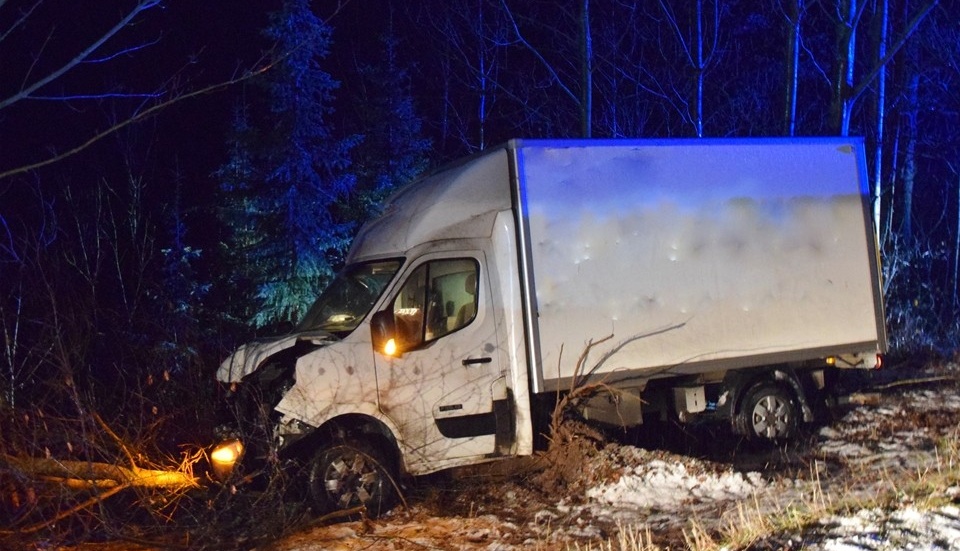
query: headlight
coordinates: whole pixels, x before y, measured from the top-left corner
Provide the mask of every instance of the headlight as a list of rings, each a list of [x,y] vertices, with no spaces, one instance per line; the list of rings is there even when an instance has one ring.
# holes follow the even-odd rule
[[[233,439],[222,442],[215,447],[210,454],[211,464],[214,474],[217,479],[222,481],[227,479],[233,470],[236,463],[242,455],[244,447],[241,440]]]

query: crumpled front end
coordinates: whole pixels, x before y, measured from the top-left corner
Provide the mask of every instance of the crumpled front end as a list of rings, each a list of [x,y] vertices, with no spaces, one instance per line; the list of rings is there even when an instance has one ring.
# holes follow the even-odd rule
[[[292,442],[311,432],[320,421],[308,415],[320,404],[331,405],[338,395],[329,388],[340,384],[338,370],[354,371],[358,360],[342,362],[343,350],[353,350],[358,346],[363,349],[367,364],[371,362],[369,341],[354,335],[399,270],[403,259],[389,258],[353,263],[344,268],[316,300],[292,333],[274,338],[257,340],[241,346],[219,366],[216,377],[225,387],[225,418],[221,436],[225,442],[217,449],[222,462],[236,464],[243,455],[244,462],[279,461],[281,450],[287,450]],[[296,411],[277,411],[277,407],[292,388],[297,387],[298,378],[308,382],[311,390],[303,406]],[[327,350],[308,373],[298,372],[297,363],[306,356],[321,349]],[[231,444],[235,439],[240,446]]]
[[[237,350],[221,363],[216,373],[216,379],[222,383],[237,383],[258,369],[263,362],[275,354],[292,347],[297,343],[298,336],[294,334],[277,338],[254,341],[240,346]]]
[[[272,462],[276,462],[285,443],[278,433],[282,415],[274,409],[295,383],[296,358],[319,345],[300,340],[294,335],[267,341],[254,342],[242,346],[220,365],[216,378],[225,384],[221,426],[218,431],[220,442],[210,454],[214,475],[221,480],[229,479],[242,461],[246,475]]]

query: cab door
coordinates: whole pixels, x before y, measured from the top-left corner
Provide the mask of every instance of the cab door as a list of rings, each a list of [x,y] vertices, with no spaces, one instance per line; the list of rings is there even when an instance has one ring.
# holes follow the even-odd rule
[[[499,360],[496,324],[491,301],[489,279],[484,268],[483,253],[446,256],[433,255],[412,266],[387,305],[387,311],[392,313],[393,337],[399,351],[394,357],[375,350],[379,409],[398,426],[409,472],[423,473],[465,462],[459,459],[492,454],[497,448],[498,424],[502,439],[513,421],[503,410],[505,383]]]

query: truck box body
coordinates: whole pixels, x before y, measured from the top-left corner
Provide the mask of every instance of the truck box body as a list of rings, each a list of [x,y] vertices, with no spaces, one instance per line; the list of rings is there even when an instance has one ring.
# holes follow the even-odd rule
[[[822,357],[851,350],[884,348],[885,338],[874,241],[867,206],[862,144],[856,139],[821,138],[800,140],[574,141],[514,141],[404,190],[388,207],[388,213],[358,238],[351,260],[405,253],[417,244],[459,236],[485,239],[493,235],[496,214],[512,209],[519,222],[516,237],[521,256],[518,272],[526,299],[522,311],[513,311],[509,321],[523,328],[533,393],[567,387],[581,352],[590,340],[614,337],[591,350],[591,358],[607,357],[593,374],[607,374],[606,381],[692,373],[725,366],[741,367]]]
[[[401,189],[385,205],[383,215],[365,225],[354,241],[345,269],[292,334],[247,344],[222,364],[217,376],[222,382],[287,381],[275,406],[279,438],[296,441],[331,424],[359,438],[376,434],[381,445],[393,448],[402,471],[413,474],[533,452],[533,410],[537,396],[568,390],[573,382],[601,382],[635,397],[634,408],[614,412],[628,424],[640,424],[640,395],[654,381],[670,390],[654,400],[671,405],[680,416],[705,411],[704,386],[718,385],[724,413],[762,435],[774,417],[764,404],[790,401],[780,434],[788,434],[796,411],[809,420],[804,376],[821,386],[828,359],[872,368],[886,345],[875,239],[868,210],[862,140],[850,138],[801,139],[591,140],[514,140],[447,167]],[[270,376],[256,375],[268,365],[282,366]],[[612,409],[626,403],[619,398],[610,400]],[[394,354],[384,346],[399,343]]]
[[[517,148],[518,183],[531,297],[531,334],[538,357],[533,391],[556,389],[555,381],[569,378],[585,338],[614,337],[592,352],[598,357],[610,354],[597,371],[619,373],[612,378],[684,373],[726,365],[740,367],[825,356],[851,349],[871,349],[885,340],[872,229],[868,218],[861,146],[857,141],[825,140],[802,141],[695,141],[573,146],[544,143]]]

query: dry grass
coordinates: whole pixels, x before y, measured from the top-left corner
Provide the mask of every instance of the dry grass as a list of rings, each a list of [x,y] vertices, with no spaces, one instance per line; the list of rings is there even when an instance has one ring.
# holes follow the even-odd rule
[[[802,533],[825,518],[850,514],[861,509],[892,510],[907,504],[922,510],[934,509],[955,502],[960,488],[960,422],[952,420],[941,425],[936,448],[906,451],[898,455],[899,463],[879,464],[869,461],[844,463],[832,466],[827,480],[822,478],[827,471],[820,461],[814,459],[800,491],[786,503],[779,503],[774,492],[767,492],[737,503],[719,519],[691,519],[683,532],[682,548],[700,551],[747,549],[764,540],[783,538]],[[625,528],[622,533],[588,549],[635,551],[667,550],[671,548],[652,537],[649,529],[642,525]],[[866,440],[879,441],[900,430],[895,426],[881,428],[883,434],[871,434]],[[917,425],[909,418],[900,421],[908,425]]]
[[[732,513],[723,517],[720,530],[711,530],[699,519],[692,519],[688,528],[684,530],[684,539],[687,549],[703,551],[716,551],[722,549],[743,549],[772,534],[799,530],[818,519],[831,513],[833,506],[831,497],[824,494],[820,479],[818,464],[814,463],[811,469],[810,491],[804,493],[802,499],[785,504],[763,502],[757,493],[750,500],[738,501]],[[770,509],[779,511],[771,515]]]
[[[744,549],[771,535],[796,533],[826,517],[847,514],[856,510],[877,508],[889,510],[907,502],[920,509],[932,509],[949,503],[952,499],[944,490],[960,486],[960,431],[943,438],[936,452],[933,464],[928,468],[916,471],[894,471],[887,469],[883,470],[884,489],[871,497],[847,497],[846,487],[840,488],[833,493],[826,493],[821,483],[818,470],[814,470],[809,490],[802,501],[791,503],[774,513],[767,513],[757,497],[751,502],[739,502],[733,518],[727,520],[719,532],[709,530],[698,520],[691,521],[689,529],[684,531],[687,549],[699,551],[716,551],[722,549]],[[863,472],[863,476],[877,476],[877,471]]]
[[[663,551],[667,549],[653,543],[653,537],[649,527],[630,526],[626,527],[618,523],[618,530],[616,536],[604,542],[595,545],[589,544],[582,546],[576,544],[571,548],[579,551]]]

